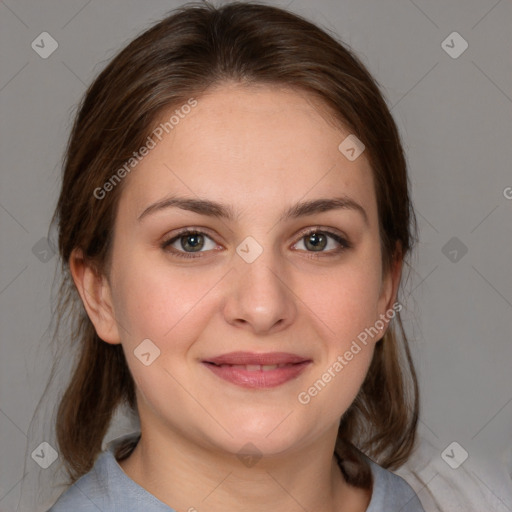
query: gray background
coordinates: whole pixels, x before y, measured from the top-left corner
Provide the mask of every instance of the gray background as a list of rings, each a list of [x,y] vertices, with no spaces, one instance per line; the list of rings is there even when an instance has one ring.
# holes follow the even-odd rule
[[[409,468],[421,468],[424,483],[420,485],[404,468],[403,472],[419,494],[427,510],[435,510],[426,494],[429,487],[445,510],[457,510],[442,493],[443,483],[470,474],[488,510],[511,511],[512,433],[512,242],[512,5],[510,1],[368,0],[270,2],[290,9],[331,30],[356,51],[379,82],[401,132],[409,164],[413,196],[419,222],[420,240],[403,298],[407,307],[404,314],[420,381],[422,396],[420,439],[426,451],[410,461]],[[42,470],[29,455],[43,442],[53,439],[44,420],[30,430],[30,421],[45,384],[53,357],[48,332],[51,313],[51,291],[58,260],[45,240],[59,190],[60,166],[75,107],[88,84],[123,45],[182,1],[70,0],[66,1],[2,0],[0,4],[1,71],[0,82],[1,183],[0,196],[1,252],[0,290],[1,324],[0,389],[0,511],[15,511],[21,495],[27,499],[36,493],[36,486],[58,464]],[[470,456],[457,470],[448,466],[440,453],[455,440]],[[56,51],[44,60],[30,45],[45,30],[59,43]],[[455,30],[468,42],[468,49],[455,59],[447,53],[441,43]],[[462,478],[460,492],[469,496],[475,489],[469,478]],[[447,39],[454,52],[461,48],[459,41]],[[47,396],[51,409],[56,396]]]

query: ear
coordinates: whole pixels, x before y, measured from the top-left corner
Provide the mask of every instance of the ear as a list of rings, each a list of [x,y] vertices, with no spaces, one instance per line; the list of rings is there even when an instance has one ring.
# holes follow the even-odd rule
[[[403,262],[402,252],[399,244],[397,241],[397,247],[393,258],[389,268],[383,276],[378,304],[378,311],[379,318],[383,319],[383,316],[389,317],[385,313],[389,311],[396,311],[396,306],[393,307],[396,301],[400,281]],[[387,327],[383,330],[382,335],[386,332],[389,319],[385,321]]]
[[[76,287],[79,293],[89,318],[93,324],[98,335],[103,341],[112,344],[120,344],[120,338],[112,304],[110,284],[105,276],[101,274],[90,264],[85,261],[81,250],[75,249],[72,253],[69,260],[70,271]]]

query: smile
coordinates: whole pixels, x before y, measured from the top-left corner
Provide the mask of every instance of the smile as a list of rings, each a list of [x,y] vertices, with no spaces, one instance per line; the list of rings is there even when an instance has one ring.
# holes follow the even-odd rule
[[[247,388],[270,388],[278,386],[298,377],[312,361],[296,354],[282,353],[267,353],[261,354],[246,352],[237,352],[216,357],[203,361],[203,365],[220,378],[233,384]]]

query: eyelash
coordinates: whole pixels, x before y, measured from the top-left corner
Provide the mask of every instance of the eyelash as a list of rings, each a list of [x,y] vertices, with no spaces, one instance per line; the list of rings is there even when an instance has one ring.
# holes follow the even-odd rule
[[[314,251],[305,251],[310,253],[309,258],[316,259],[323,257],[332,257],[337,255],[352,247],[349,242],[338,234],[332,231],[323,229],[319,227],[311,228],[299,237],[298,241],[314,233],[319,234],[324,234],[332,238],[341,245],[341,247],[332,251],[315,253]],[[203,256],[199,255],[205,251],[199,252],[197,254],[184,252],[175,250],[176,249],[170,250],[167,248],[176,241],[183,237],[190,235],[204,235],[213,240],[208,234],[202,231],[188,228],[183,230],[171,238],[162,242],[161,248],[175,256],[188,259],[193,259],[201,257]]]

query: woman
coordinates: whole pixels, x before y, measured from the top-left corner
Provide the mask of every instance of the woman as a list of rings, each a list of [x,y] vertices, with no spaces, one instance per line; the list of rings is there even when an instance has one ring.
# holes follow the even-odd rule
[[[134,40],[107,66],[85,94],[68,145],[61,192],[55,215],[59,228],[59,247],[65,275],[61,310],[78,305],[72,336],[81,346],[76,368],[60,405],[56,424],[59,448],[73,483],[50,511],[121,510],[272,510],[423,511],[418,498],[404,480],[389,471],[405,463],[414,446],[418,409],[417,380],[399,314],[402,307],[397,297],[403,266],[414,242],[414,217],[409,199],[406,166],[397,128],[371,75],[351,52],[319,28],[284,10],[258,4],[236,3],[217,8],[201,3],[182,7]],[[141,432],[100,448],[114,412],[125,402],[139,415]]]

